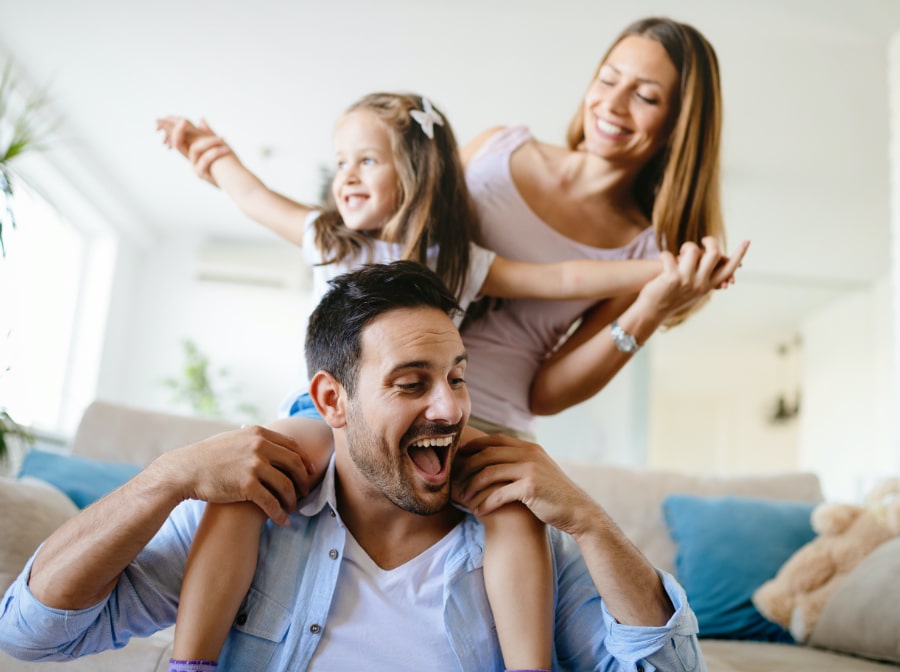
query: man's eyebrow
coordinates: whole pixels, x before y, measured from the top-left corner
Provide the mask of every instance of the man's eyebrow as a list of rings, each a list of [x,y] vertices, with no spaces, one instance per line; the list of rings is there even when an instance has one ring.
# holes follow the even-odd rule
[[[413,360],[411,361],[401,363],[393,367],[388,373],[388,375],[395,375],[403,371],[411,369],[426,370],[433,368],[434,364],[432,361],[426,360]],[[465,361],[468,361],[468,353],[463,353],[454,358],[454,367]]]

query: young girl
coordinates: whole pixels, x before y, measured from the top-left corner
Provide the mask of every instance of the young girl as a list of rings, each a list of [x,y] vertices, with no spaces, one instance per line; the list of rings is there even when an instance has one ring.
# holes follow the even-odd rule
[[[476,221],[451,127],[426,99],[416,95],[370,94],[351,106],[335,126],[336,170],[327,207],[317,208],[297,203],[266,188],[204,123],[200,128],[171,116],[158,122],[167,143],[190,156],[196,172],[218,185],[253,219],[299,245],[314,270],[315,287],[320,296],[328,279],[364,263],[409,259],[430,265],[456,294],[463,309],[479,294],[504,298],[591,299],[634,293],[661,270],[659,261],[576,261],[553,264],[535,264],[509,261],[473,244]],[[258,535],[265,516],[253,505],[208,506],[188,559],[178,613],[172,670],[209,670],[217,658],[255,571]],[[551,569],[543,526],[522,506],[510,506],[485,517],[486,543],[483,574],[507,668],[550,669],[552,662],[552,613]],[[312,479],[321,477],[332,453],[330,431],[303,397],[292,407],[293,417],[280,419],[269,426],[301,440]]]

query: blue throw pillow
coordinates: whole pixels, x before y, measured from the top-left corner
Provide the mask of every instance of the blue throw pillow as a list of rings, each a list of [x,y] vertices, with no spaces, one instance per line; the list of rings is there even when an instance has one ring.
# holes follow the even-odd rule
[[[789,633],[780,626],[765,619],[752,605],[751,596],[762,583],[771,578],[794,552],[815,537],[809,519],[815,504],[739,497],[704,497],[685,495],[671,495],[663,501],[664,517],[677,548],[675,567],[677,577],[685,589],[690,604],[699,619],[699,637],[794,642]]]
[[[26,454],[18,476],[22,477],[26,476],[40,479],[53,485],[67,494],[79,508],[83,508],[123,484],[141,470],[140,466],[134,464],[105,462],[82,457],[34,449]]]

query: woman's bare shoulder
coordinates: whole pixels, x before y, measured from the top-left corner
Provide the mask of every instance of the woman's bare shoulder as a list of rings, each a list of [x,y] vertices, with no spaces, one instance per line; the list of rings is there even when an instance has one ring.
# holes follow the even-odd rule
[[[494,126],[483,131],[470,140],[460,151],[460,155],[464,166],[467,166],[471,160],[484,144],[492,137],[507,127],[505,126]]]

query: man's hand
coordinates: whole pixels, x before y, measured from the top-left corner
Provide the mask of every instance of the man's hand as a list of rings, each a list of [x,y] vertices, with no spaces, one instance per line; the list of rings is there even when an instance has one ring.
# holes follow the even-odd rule
[[[275,522],[282,525],[288,525],[288,513],[296,510],[298,499],[307,495],[312,481],[320,476],[302,455],[300,446],[294,439],[264,427],[250,426],[216,435],[194,444],[165,453],[149,467],[162,482],[175,485],[179,499],[197,499],[213,503],[253,502]]]
[[[503,435],[491,435],[472,440],[460,448],[461,464],[456,467],[457,499],[477,515],[489,512],[509,502],[521,501],[543,522],[571,535],[579,545],[588,571],[612,615],[619,623],[648,626],[660,626],[666,623],[675,611],[656,571],[619,529],[598,503],[573,482],[540,446]]]
[[[592,498],[574,483],[539,445],[500,434],[478,437],[461,446],[456,459],[454,485],[457,499],[477,515],[489,513],[506,504],[517,501],[527,506],[535,516],[545,523],[573,535],[579,534],[588,523],[588,513],[599,508]]]

